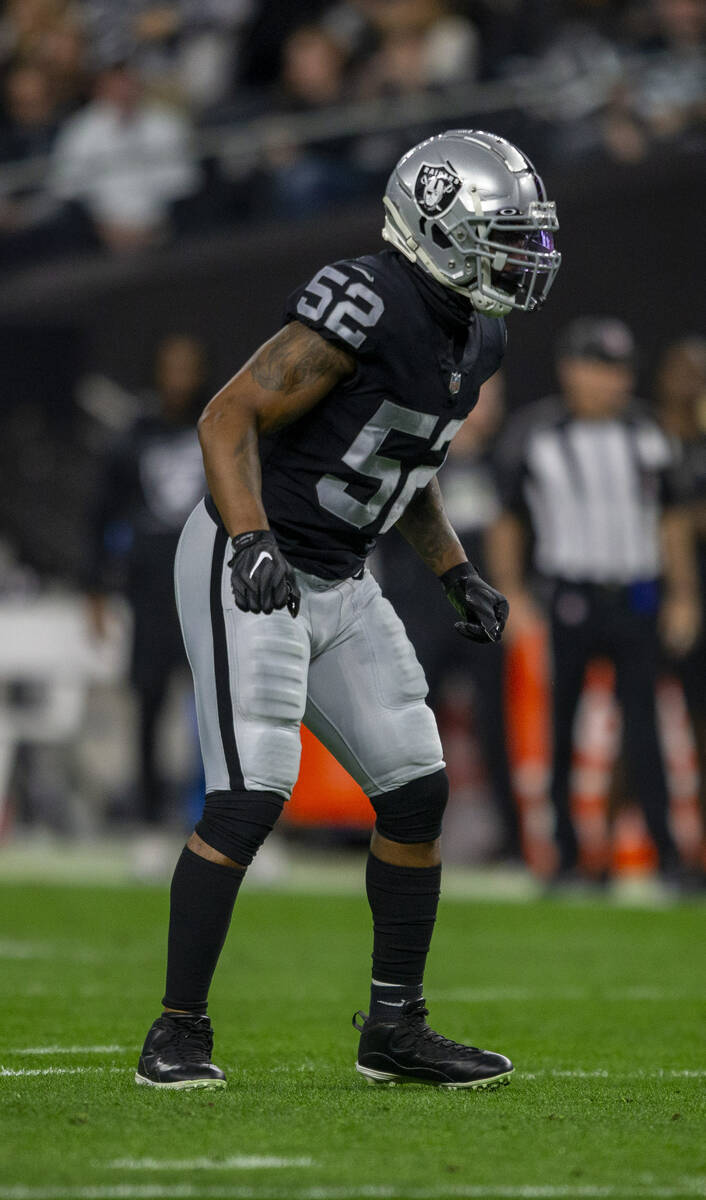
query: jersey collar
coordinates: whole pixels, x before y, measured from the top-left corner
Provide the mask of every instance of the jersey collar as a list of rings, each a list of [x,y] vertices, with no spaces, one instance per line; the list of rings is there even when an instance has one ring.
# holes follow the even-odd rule
[[[452,291],[433,279],[421,268],[405,259],[403,255],[395,252],[398,261],[409,274],[426,305],[431,311],[436,321],[450,337],[467,336],[469,326],[475,321],[475,314],[469,299]]]

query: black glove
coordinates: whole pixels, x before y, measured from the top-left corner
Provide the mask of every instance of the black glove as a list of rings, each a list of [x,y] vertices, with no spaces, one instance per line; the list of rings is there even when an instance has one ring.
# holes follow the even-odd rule
[[[455,623],[455,629],[463,636],[477,642],[499,642],[509,613],[509,606],[506,598],[483,580],[469,561],[458,565],[445,572],[440,578],[448,599],[464,620]]]
[[[256,530],[240,534],[232,538],[233,556],[227,564],[231,569],[231,585],[236,605],[241,611],[270,614],[274,610],[286,607],[293,618],[297,616],[300,604],[300,592],[293,569],[284,558],[277,544],[274,534],[268,530]]]

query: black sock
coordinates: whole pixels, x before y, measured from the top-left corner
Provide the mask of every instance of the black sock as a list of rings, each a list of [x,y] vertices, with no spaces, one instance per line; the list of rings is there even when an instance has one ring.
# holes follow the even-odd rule
[[[394,1022],[400,1018],[402,1008],[407,1001],[423,999],[423,983],[404,985],[400,984],[384,983],[373,978],[371,981],[369,1015],[370,1019],[374,1021]]]
[[[206,1013],[209,987],[229,926],[235,900],[246,870],[228,867],[205,859],[185,847],[176,866],[171,884],[166,991],[162,1002],[165,1007],[200,1013]]]
[[[387,1021],[395,1020],[402,1007],[400,1001],[421,998],[424,969],[434,927],[440,890],[441,865],[425,868],[403,867],[384,862],[369,853],[366,874],[367,896],[373,917],[374,933],[370,1018]],[[393,987],[380,986],[386,984],[397,985]]]

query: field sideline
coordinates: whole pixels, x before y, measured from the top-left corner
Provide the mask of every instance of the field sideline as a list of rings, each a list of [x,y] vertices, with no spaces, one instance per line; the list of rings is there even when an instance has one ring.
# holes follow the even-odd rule
[[[225,1093],[158,1094],[132,1085],[138,1048],[161,997],[168,889],[16,884],[0,883],[0,1200],[209,1200],[327,1200],[515,1197],[533,1200],[706,1197],[705,908],[701,903],[646,909],[535,900],[507,903],[444,899],[427,977],[433,1025],[448,1035],[508,1053],[518,1066],[511,1086],[494,1093],[457,1093],[420,1088],[370,1088],[352,1070],[357,1041],[349,1019],[367,1000],[369,919],[364,896],[243,890],[213,994],[211,1012],[216,1032],[216,1060],[230,1073]]]

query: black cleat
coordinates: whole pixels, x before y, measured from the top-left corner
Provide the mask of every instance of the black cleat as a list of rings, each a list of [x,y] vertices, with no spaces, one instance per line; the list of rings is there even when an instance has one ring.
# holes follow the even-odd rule
[[[163,1013],[153,1024],[147,1035],[138,1064],[135,1080],[137,1084],[162,1088],[191,1089],[227,1086],[224,1072],[212,1063],[213,1035],[210,1021],[207,1015]]]
[[[361,1012],[354,1014],[353,1025],[361,1034],[356,1069],[372,1084],[420,1083],[451,1088],[491,1089],[509,1083],[514,1067],[510,1060],[502,1055],[457,1043],[438,1034],[426,1024],[427,1011],[423,999],[406,1002],[400,1019],[396,1023],[372,1022]],[[357,1024],[356,1017],[364,1018],[364,1024]]]

